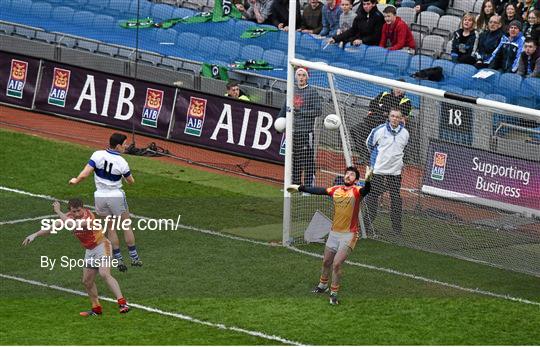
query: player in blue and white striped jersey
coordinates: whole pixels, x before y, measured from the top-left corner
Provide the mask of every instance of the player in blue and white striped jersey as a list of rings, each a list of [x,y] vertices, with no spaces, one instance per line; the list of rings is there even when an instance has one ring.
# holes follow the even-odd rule
[[[113,133],[109,140],[109,148],[106,150],[101,150],[94,152],[86,166],[76,178],[73,178],[68,182],[73,185],[77,184],[94,173],[96,190],[94,194],[96,211],[98,215],[103,217],[112,216],[119,216],[120,220],[130,219],[129,211],[125,194],[122,188],[122,180],[124,180],[129,184],[133,184],[135,181],[126,160],[120,154],[125,151],[127,143],[127,136],[119,133]],[[132,266],[142,266],[142,262],[139,258],[135,244],[135,239],[133,231],[131,227],[124,228],[124,238],[129,250]],[[121,254],[119,241],[116,230],[112,227],[108,227],[108,237],[112,244],[114,258],[119,260],[118,270],[123,271],[127,270]]]

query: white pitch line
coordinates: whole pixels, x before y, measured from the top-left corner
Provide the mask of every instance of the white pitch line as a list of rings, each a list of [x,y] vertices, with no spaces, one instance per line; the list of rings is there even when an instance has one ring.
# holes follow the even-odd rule
[[[24,222],[38,220],[55,217],[58,215],[43,215],[45,216],[41,216],[29,218],[20,219],[7,221],[2,221],[1,220],[0,225],[5,225],[22,223]]]
[[[491,292],[477,288],[469,288],[460,286],[455,284],[428,278],[388,268],[379,267],[372,265],[349,261],[346,261],[347,264],[373,270],[409,278],[428,283],[440,285],[446,287],[468,292],[497,298],[530,305],[540,306],[540,302],[530,300],[512,296],[507,294],[500,294]],[[207,234],[226,238],[239,241],[267,246],[277,246],[277,244],[264,242],[225,234],[218,232],[185,225],[179,225],[183,228]],[[50,200],[57,200],[54,198],[47,195],[36,194],[11,188],[0,186],[0,190],[8,191],[30,196],[42,198]],[[289,246],[288,249],[295,252],[317,258],[322,258],[322,255],[315,253],[299,249],[295,247]],[[151,219],[151,218],[140,216],[132,215],[137,218],[142,218]]]
[[[128,306],[149,312],[172,317],[207,326],[219,329],[233,331],[253,336],[286,344],[298,346],[303,346],[306,345],[274,335],[269,335],[261,332],[249,330],[233,326],[229,326],[219,323],[214,323],[197,319],[183,314],[165,311],[155,308],[130,302]],[[84,292],[55,285],[52,285],[37,281],[9,275],[3,274],[0,273],[0,277],[7,279],[18,281],[24,283],[56,290],[72,294],[86,297],[88,294]],[[112,298],[99,296],[100,300],[116,303],[117,301]]]

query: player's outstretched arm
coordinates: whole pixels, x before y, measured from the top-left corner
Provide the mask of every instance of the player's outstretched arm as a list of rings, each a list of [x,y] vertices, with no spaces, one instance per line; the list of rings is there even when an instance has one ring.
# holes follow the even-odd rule
[[[329,195],[326,188],[322,187],[307,187],[303,185],[300,185],[298,190],[301,192],[303,192],[316,195]]]
[[[47,229],[42,229],[34,233],[29,235],[23,240],[22,245],[26,246],[35,240],[36,237],[44,236],[48,236],[51,232],[52,231],[52,227],[51,227]],[[60,228],[60,223],[59,221],[55,221],[55,228]]]
[[[87,164],[77,177],[73,178],[70,179],[69,184],[74,185],[78,184],[79,183],[83,180],[87,178],[89,176],[94,172],[94,168],[88,164]]]

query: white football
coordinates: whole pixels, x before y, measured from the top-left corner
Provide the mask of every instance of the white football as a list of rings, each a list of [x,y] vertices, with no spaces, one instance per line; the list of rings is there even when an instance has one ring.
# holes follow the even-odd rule
[[[334,130],[338,129],[341,125],[341,121],[338,115],[334,114],[330,114],[326,116],[324,120],[324,124],[325,128],[330,130]]]
[[[284,117],[279,117],[281,118],[277,118],[274,122],[274,127],[277,132],[281,133],[285,131],[286,125],[286,118]]]

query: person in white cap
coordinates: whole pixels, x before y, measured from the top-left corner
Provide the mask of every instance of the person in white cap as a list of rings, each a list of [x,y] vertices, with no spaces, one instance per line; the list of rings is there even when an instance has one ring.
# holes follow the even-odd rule
[[[317,117],[321,116],[322,110],[322,99],[316,89],[308,84],[309,74],[307,68],[299,67],[295,73],[296,85],[294,91],[294,97],[293,126],[294,130],[293,145],[292,183],[309,187],[313,186],[313,182],[315,173],[314,152],[314,124]],[[286,117],[286,103],[279,113],[278,117]],[[303,174],[303,184],[302,181],[302,172]]]

